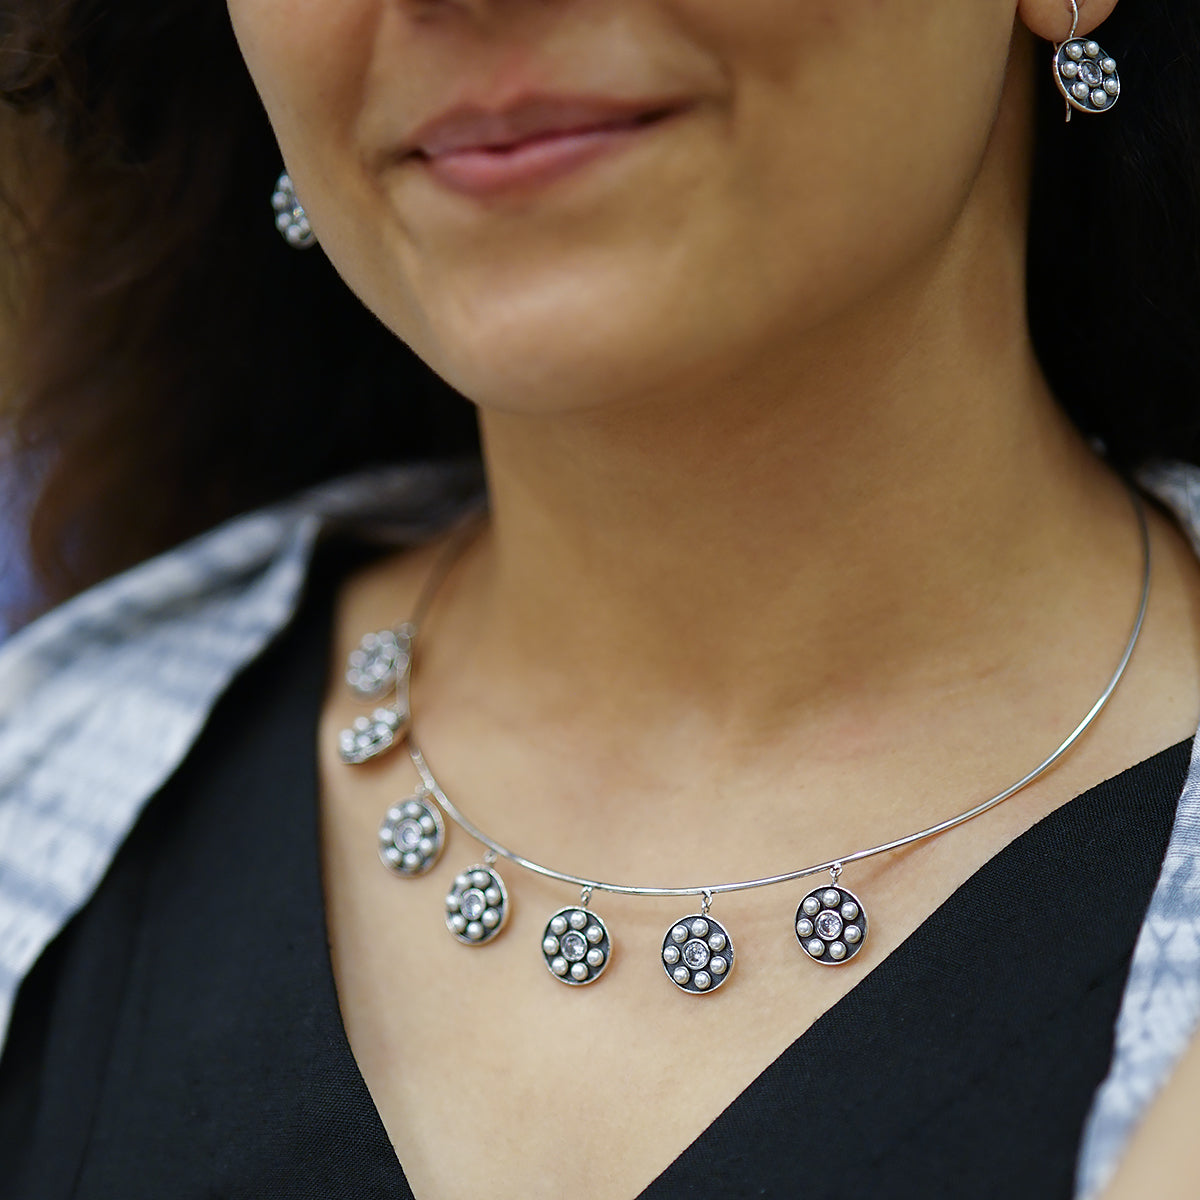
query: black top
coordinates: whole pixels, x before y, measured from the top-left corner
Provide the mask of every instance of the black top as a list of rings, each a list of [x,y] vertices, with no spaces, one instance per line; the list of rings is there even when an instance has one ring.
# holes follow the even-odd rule
[[[300,616],[220,702],[191,756],[144,813],[93,899],[44,954],[19,994],[9,1046],[0,1062],[0,1195],[6,1200],[199,1200],[203,1198],[411,1198],[411,1193],[354,1060],[341,1023],[327,947],[318,850],[315,731],[325,678],[333,587],[346,571],[345,553],[323,551]],[[1114,1024],[1135,938],[1161,864],[1190,754],[1186,741],[1094,788],[1040,822],[977,872],[897,950],[785,1051],[642,1194],[641,1200],[752,1197],[1069,1197],[1083,1119],[1109,1064]]]

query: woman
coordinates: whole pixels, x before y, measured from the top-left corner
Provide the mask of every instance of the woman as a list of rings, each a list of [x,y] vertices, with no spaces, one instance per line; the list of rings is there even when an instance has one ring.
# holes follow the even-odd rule
[[[91,592],[29,627],[6,651],[8,804],[9,974],[22,985],[0,1087],[17,1195],[682,1195],[1092,1195],[1182,1050],[1195,1015],[1187,962],[1171,988],[1142,917],[1188,930],[1190,742],[1200,716],[1193,467],[1162,467],[1146,480],[1179,514],[1132,504],[1117,469],[1196,453],[1186,371],[1197,363],[1194,135],[1200,114],[1187,83],[1198,17],[1127,0],[804,2],[400,0],[230,0],[228,16],[297,191],[276,203],[299,241],[309,221],[329,261],[380,322],[479,410],[488,520],[455,524],[475,493],[472,467],[422,466],[362,477],[242,519]],[[36,532],[45,565],[93,579],[216,519],[348,466],[462,449],[468,440],[396,350],[348,309],[310,255],[285,263],[245,225],[246,181],[267,154],[240,79],[217,70],[224,27],[210,11],[123,18],[83,3],[13,22],[10,99],[48,115],[61,152],[32,206],[62,237],[29,242],[27,339],[15,354],[27,442],[51,457]],[[340,663],[410,615],[421,619],[408,754],[373,752],[404,739],[407,631],[401,628],[395,702],[347,692]],[[862,856],[1008,793],[983,816],[885,853]],[[366,553],[350,534],[386,519],[408,549]],[[1051,768],[1014,790],[1083,720],[1117,679],[1110,701]],[[769,887],[726,888],[813,865],[833,868]],[[1164,1038],[1137,1017],[1163,1010],[1175,1024]],[[1183,65],[1162,69],[1160,46],[1182,47]],[[499,847],[552,870],[523,871]]]

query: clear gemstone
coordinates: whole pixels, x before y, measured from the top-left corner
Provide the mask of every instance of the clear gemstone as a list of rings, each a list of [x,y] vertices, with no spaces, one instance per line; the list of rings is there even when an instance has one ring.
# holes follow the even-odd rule
[[[841,934],[843,923],[841,917],[835,912],[827,910],[821,913],[816,920],[815,927],[818,934],[825,940],[831,940]]]
[[[395,838],[397,845],[410,849],[418,845],[422,839],[422,833],[418,822],[411,819],[406,819],[399,824],[396,829]]]
[[[569,962],[578,962],[584,959],[587,951],[587,945],[583,936],[574,930],[564,936],[561,941],[562,954]]]
[[[693,939],[687,942],[683,949],[683,960],[693,971],[704,967],[709,963],[710,953],[708,947],[704,942],[697,939]]]
[[[1079,73],[1082,80],[1092,86],[1096,86],[1101,83],[1103,76],[1100,67],[1095,63],[1089,60],[1081,64]]]
[[[483,914],[487,906],[483,893],[474,888],[467,891],[462,897],[460,904],[460,910],[470,922],[476,920]]]

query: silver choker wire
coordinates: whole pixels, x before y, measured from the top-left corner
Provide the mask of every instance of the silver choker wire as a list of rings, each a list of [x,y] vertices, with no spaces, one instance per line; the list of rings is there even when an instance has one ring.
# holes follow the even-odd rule
[[[990,798],[946,820],[890,841],[779,874],[750,879],[671,887],[614,883],[560,871],[525,857],[495,839],[469,819],[444,792],[414,735],[409,688],[418,633],[437,591],[474,534],[474,524],[463,529],[452,540],[425,582],[411,618],[391,629],[367,634],[349,658],[345,681],[358,698],[379,705],[340,734],[339,755],[349,765],[365,764],[403,742],[422,783],[418,790],[389,807],[380,828],[378,850],[383,865],[400,877],[413,878],[427,873],[439,860],[446,842],[446,817],[484,848],[483,860],[460,871],[444,901],[447,930],[463,944],[476,947],[492,942],[504,928],[511,910],[507,887],[495,866],[502,859],[526,871],[581,889],[579,902],[552,913],[543,932],[541,951],[551,976],[571,986],[587,985],[599,978],[610,963],[614,944],[606,923],[589,905],[595,892],[647,897],[700,897],[700,910],[678,918],[664,934],[660,958],[667,977],[683,992],[708,995],[729,980],[734,964],[733,941],[728,931],[709,914],[715,898],[722,894],[780,885],[827,873],[831,880],[805,893],[792,917],[792,933],[807,959],[827,967],[848,963],[864,949],[868,932],[867,914],[861,900],[838,882],[846,866],[940,835],[984,814],[1043,776],[1074,746],[1106,706],[1125,673],[1141,633],[1148,604],[1151,576],[1151,543],[1143,502],[1130,488],[1142,544],[1142,584],[1136,618],[1115,670],[1088,712],[1060,744],[1026,775]],[[390,691],[391,703],[378,704]]]

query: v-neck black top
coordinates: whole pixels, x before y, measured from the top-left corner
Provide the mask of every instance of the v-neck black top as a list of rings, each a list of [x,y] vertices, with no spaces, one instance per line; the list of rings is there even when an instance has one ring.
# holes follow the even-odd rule
[[[314,741],[325,680],[333,590],[346,570],[345,553],[326,549],[319,557],[301,614],[221,700],[188,760],[147,808],[94,897],[44,954],[22,987],[0,1073],[0,1198],[7,1200],[412,1199],[409,1187],[353,1058],[341,1023],[327,948],[319,858]],[[1185,741],[1097,786],[1042,821],[979,870],[901,946],[784,1052],[641,1194],[640,1200],[801,1196],[851,1198],[1069,1197],[1082,1123],[1111,1056],[1113,1029],[1135,939],[1163,859],[1191,748]]]

